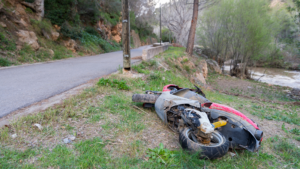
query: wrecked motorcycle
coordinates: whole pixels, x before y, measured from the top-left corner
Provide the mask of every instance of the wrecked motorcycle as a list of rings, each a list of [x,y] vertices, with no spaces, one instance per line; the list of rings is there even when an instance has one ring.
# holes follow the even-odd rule
[[[224,156],[227,152],[229,148],[234,149],[246,149],[252,152],[256,152],[259,150],[263,137],[263,133],[255,122],[236,110],[227,106],[211,102],[207,99],[201,89],[195,86],[197,89],[181,88],[176,85],[168,85],[164,87],[162,92],[154,91],[146,91],[146,94],[134,94],[132,97],[132,101],[137,102],[142,102],[144,107],[155,107],[156,112],[161,119],[174,131],[179,132],[179,141],[183,149],[184,149],[194,152],[199,152],[200,158],[215,159]]]

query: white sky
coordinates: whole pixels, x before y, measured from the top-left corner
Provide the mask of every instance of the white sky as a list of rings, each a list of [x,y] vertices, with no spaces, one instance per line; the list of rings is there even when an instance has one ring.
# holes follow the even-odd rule
[[[156,4],[156,8],[158,8],[160,4],[160,1],[163,5],[165,3],[169,3],[171,1],[169,0],[156,0],[154,1],[158,4]]]

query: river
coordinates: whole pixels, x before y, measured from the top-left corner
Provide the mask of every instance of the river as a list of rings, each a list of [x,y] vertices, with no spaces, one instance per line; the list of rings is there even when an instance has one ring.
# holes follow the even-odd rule
[[[271,68],[251,68],[252,76],[253,79],[259,79],[260,77],[260,81],[263,82],[270,84],[276,85],[285,86],[293,88],[300,88],[300,71],[287,70],[283,69]],[[226,65],[224,70],[227,71],[231,70],[230,69],[230,66]]]

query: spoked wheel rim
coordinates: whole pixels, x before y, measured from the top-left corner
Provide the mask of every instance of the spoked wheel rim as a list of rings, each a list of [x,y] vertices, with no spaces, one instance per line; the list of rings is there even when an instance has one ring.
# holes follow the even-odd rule
[[[191,129],[189,129],[186,131],[186,135],[188,139],[196,143],[197,144],[202,145],[200,146],[213,147],[219,146],[223,143],[223,139],[221,135],[216,132],[213,132],[212,134],[212,138],[210,143],[208,144],[203,144],[196,140],[195,137],[193,140],[193,135],[195,134],[193,134]]]

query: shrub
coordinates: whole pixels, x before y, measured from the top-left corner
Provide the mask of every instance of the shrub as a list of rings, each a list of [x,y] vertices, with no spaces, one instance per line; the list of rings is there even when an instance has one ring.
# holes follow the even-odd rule
[[[45,18],[46,18],[50,19],[52,23],[60,26],[66,21],[70,21],[72,17],[72,4],[75,3],[75,0],[48,0],[50,1],[45,1]]]
[[[88,25],[85,29],[85,33],[86,32],[92,35],[99,36],[99,34],[97,30],[93,27],[89,26]]]
[[[46,19],[44,19],[40,21],[32,19],[30,21],[35,31],[36,32],[41,35],[42,35],[42,31],[47,31],[45,32],[50,33],[52,28],[52,25],[50,20]]]
[[[116,43],[114,43],[115,46],[112,45],[107,41],[98,36],[90,34],[86,32],[83,32],[82,34],[82,38],[80,40],[83,45],[88,47],[91,46],[91,47],[96,45],[101,47],[105,52],[109,52],[113,51],[121,49],[120,48],[120,46]]]
[[[0,32],[0,50],[7,50],[12,51],[16,50],[16,44],[12,41],[7,38],[6,38],[4,34]]]
[[[82,36],[83,31],[82,28],[78,27],[72,27],[68,22],[64,22],[61,27],[61,30],[60,31],[63,35],[72,39],[80,39]]]
[[[131,88],[125,83],[127,82],[122,80],[120,81],[116,79],[113,79],[112,81],[109,79],[107,79],[101,78],[97,84],[100,86],[108,86],[120,89],[121,90],[128,90]]]
[[[0,66],[5,67],[5,66],[9,66],[13,63],[8,60],[9,59],[4,58],[0,58]]]

